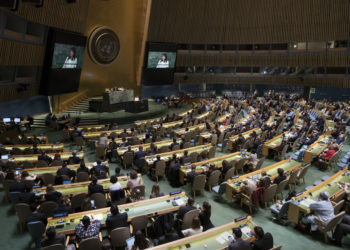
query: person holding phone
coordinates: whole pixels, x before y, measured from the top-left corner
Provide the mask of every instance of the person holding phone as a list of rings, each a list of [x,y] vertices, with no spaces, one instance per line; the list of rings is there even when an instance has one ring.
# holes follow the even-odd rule
[[[229,237],[229,244],[227,249],[230,250],[252,250],[250,242],[241,238],[242,236],[242,232],[240,228],[233,228],[232,231],[234,236],[234,240],[232,237]]]

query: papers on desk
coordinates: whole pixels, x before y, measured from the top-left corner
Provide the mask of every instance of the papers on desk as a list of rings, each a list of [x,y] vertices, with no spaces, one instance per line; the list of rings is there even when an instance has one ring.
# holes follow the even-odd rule
[[[228,244],[225,242],[228,242],[228,238],[231,236],[232,238],[232,235],[227,232],[223,232],[221,235],[216,238],[216,241],[223,245],[224,244]]]
[[[242,233],[243,233],[248,236],[249,234],[250,236],[251,229],[247,226],[242,228],[241,229]]]
[[[315,203],[315,200],[311,199],[312,198],[308,198],[303,200],[299,203],[302,205],[308,207],[311,205],[309,204]]]
[[[99,214],[89,214],[85,215],[87,216],[92,220],[97,220],[102,221],[103,219],[103,214],[101,213]]]
[[[177,206],[181,206],[185,204],[186,203],[182,200],[184,199],[176,199],[178,200],[174,200],[174,201]]]

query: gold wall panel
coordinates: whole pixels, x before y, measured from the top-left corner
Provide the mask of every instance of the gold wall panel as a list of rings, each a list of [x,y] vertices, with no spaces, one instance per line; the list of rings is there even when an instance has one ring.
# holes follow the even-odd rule
[[[117,0],[109,1],[91,0],[90,2],[87,26],[85,33],[88,37],[95,28],[102,26],[107,26],[113,29],[119,37],[120,45],[120,51],[118,56],[114,62],[106,66],[98,65],[92,61],[86,49],[80,84],[80,90],[87,90],[89,96],[98,96],[102,94],[105,88],[116,86],[132,89],[134,89],[136,95],[140,94],[140,89],[137,85],[137,80],[136,76],[138,67],[140,63],[141,44],[142,44],[144,22],[146,14],[145,11],[147,5],[145,4],[146,0],[139,0],[135,1],[125,0]]]
[[[150,41],[156,41],[201,44],[211,44],[224,43],[228,44],[241,43],[265,43],[317,41],[327,41],[348,39],[350,27],[350,1],[345,0],[223,0],[153,0],[148,37]]]

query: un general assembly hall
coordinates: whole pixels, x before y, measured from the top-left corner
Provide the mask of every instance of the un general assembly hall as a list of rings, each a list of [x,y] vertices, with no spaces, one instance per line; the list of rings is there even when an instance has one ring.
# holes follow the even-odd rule
[[[350,249],[350,0],[29,0],[0,0],[0,250],[40,249],[45,250],[188,250],[327,250]]]

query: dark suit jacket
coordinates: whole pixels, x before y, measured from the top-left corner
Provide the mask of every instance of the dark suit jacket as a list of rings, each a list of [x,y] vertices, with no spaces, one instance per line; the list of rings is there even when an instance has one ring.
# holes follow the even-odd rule
[[[26,191],[27,187],[25,184],[26,183],[21,182],[17,182],[17,181],[11,185],[9,191],[12,192],[19,192],[24,193]]]
[[[286,179],[286,176],[282,175],[284,176],[278,176],[274,179],[273,183],[275,184],[279,184],[281,182]]]
[[[95,184],[89,184],[88,189],[88,190],[90,194],[90,195],[96,193],[100,193],[104,194],[105,193],[102,185],[98,184],[94,185]]]
[[[121,213],[114,215],[108,216],[106,220],[106,225],[108,230],[111,231],[114,229],[122,227],[129,227],[128,222],[127,224],[128,216],[126,212],[125,213]]]
[[[74,171],[66,167],[62,168],[61,168],[57,170],[57,175],[62,176],[60,175],[65,175],[69,177],[71,177],[73,175]]]
[[[251,246],[250,242],[242,239],[240,238],[238,239],[234,242],[229,245],[228,250],[250,250],[252,249]]]
[[[43,222],[43,223],[46,227],[47,223],[47,218],[45,214],[37,212],[33,212],[26,220],[26,223],[31,222],[39,221]]]
[[[193,183],[194,179],[197,175],[198,175],[200,174],[196,172],[192,172],[192,171],[188,173],[187,176],[187,181],[191,183]]]
[[[45,247],[50,246],[56,244],[60,244],[65,245],[65,235],[63,234],[57,234],[55,238],[56,239],[51,240],[47,239],[42,240],[41,245],[41,247]]]
[[[80,158],[76,156],[72,156],[70,157],[68,162],[70,163],[68,164],[79,164],[80,162]]]
[[[183,219],[184,215],[189,211],[196,209],[196,207],[192,206],[190,206],[186,204],[186,205],[180,207],[177,213],[177,219]]]
[[[49,156],[45,155],[46,156],[38,156],[38,160],[42,160],[48,163],[49,165],[52,161],[52,160]]]
[[[273,238],[271,234],[266,232],[262,239],[258,240],[256,240],[253,244],[253,249],[256,250],[267,250],[272,248],[273,246]]]
[[[60,198],[63,195],[59,192],[56,191],[50,194],[45,194],[45,198],[47,202],[48,201],[58,202]]]

